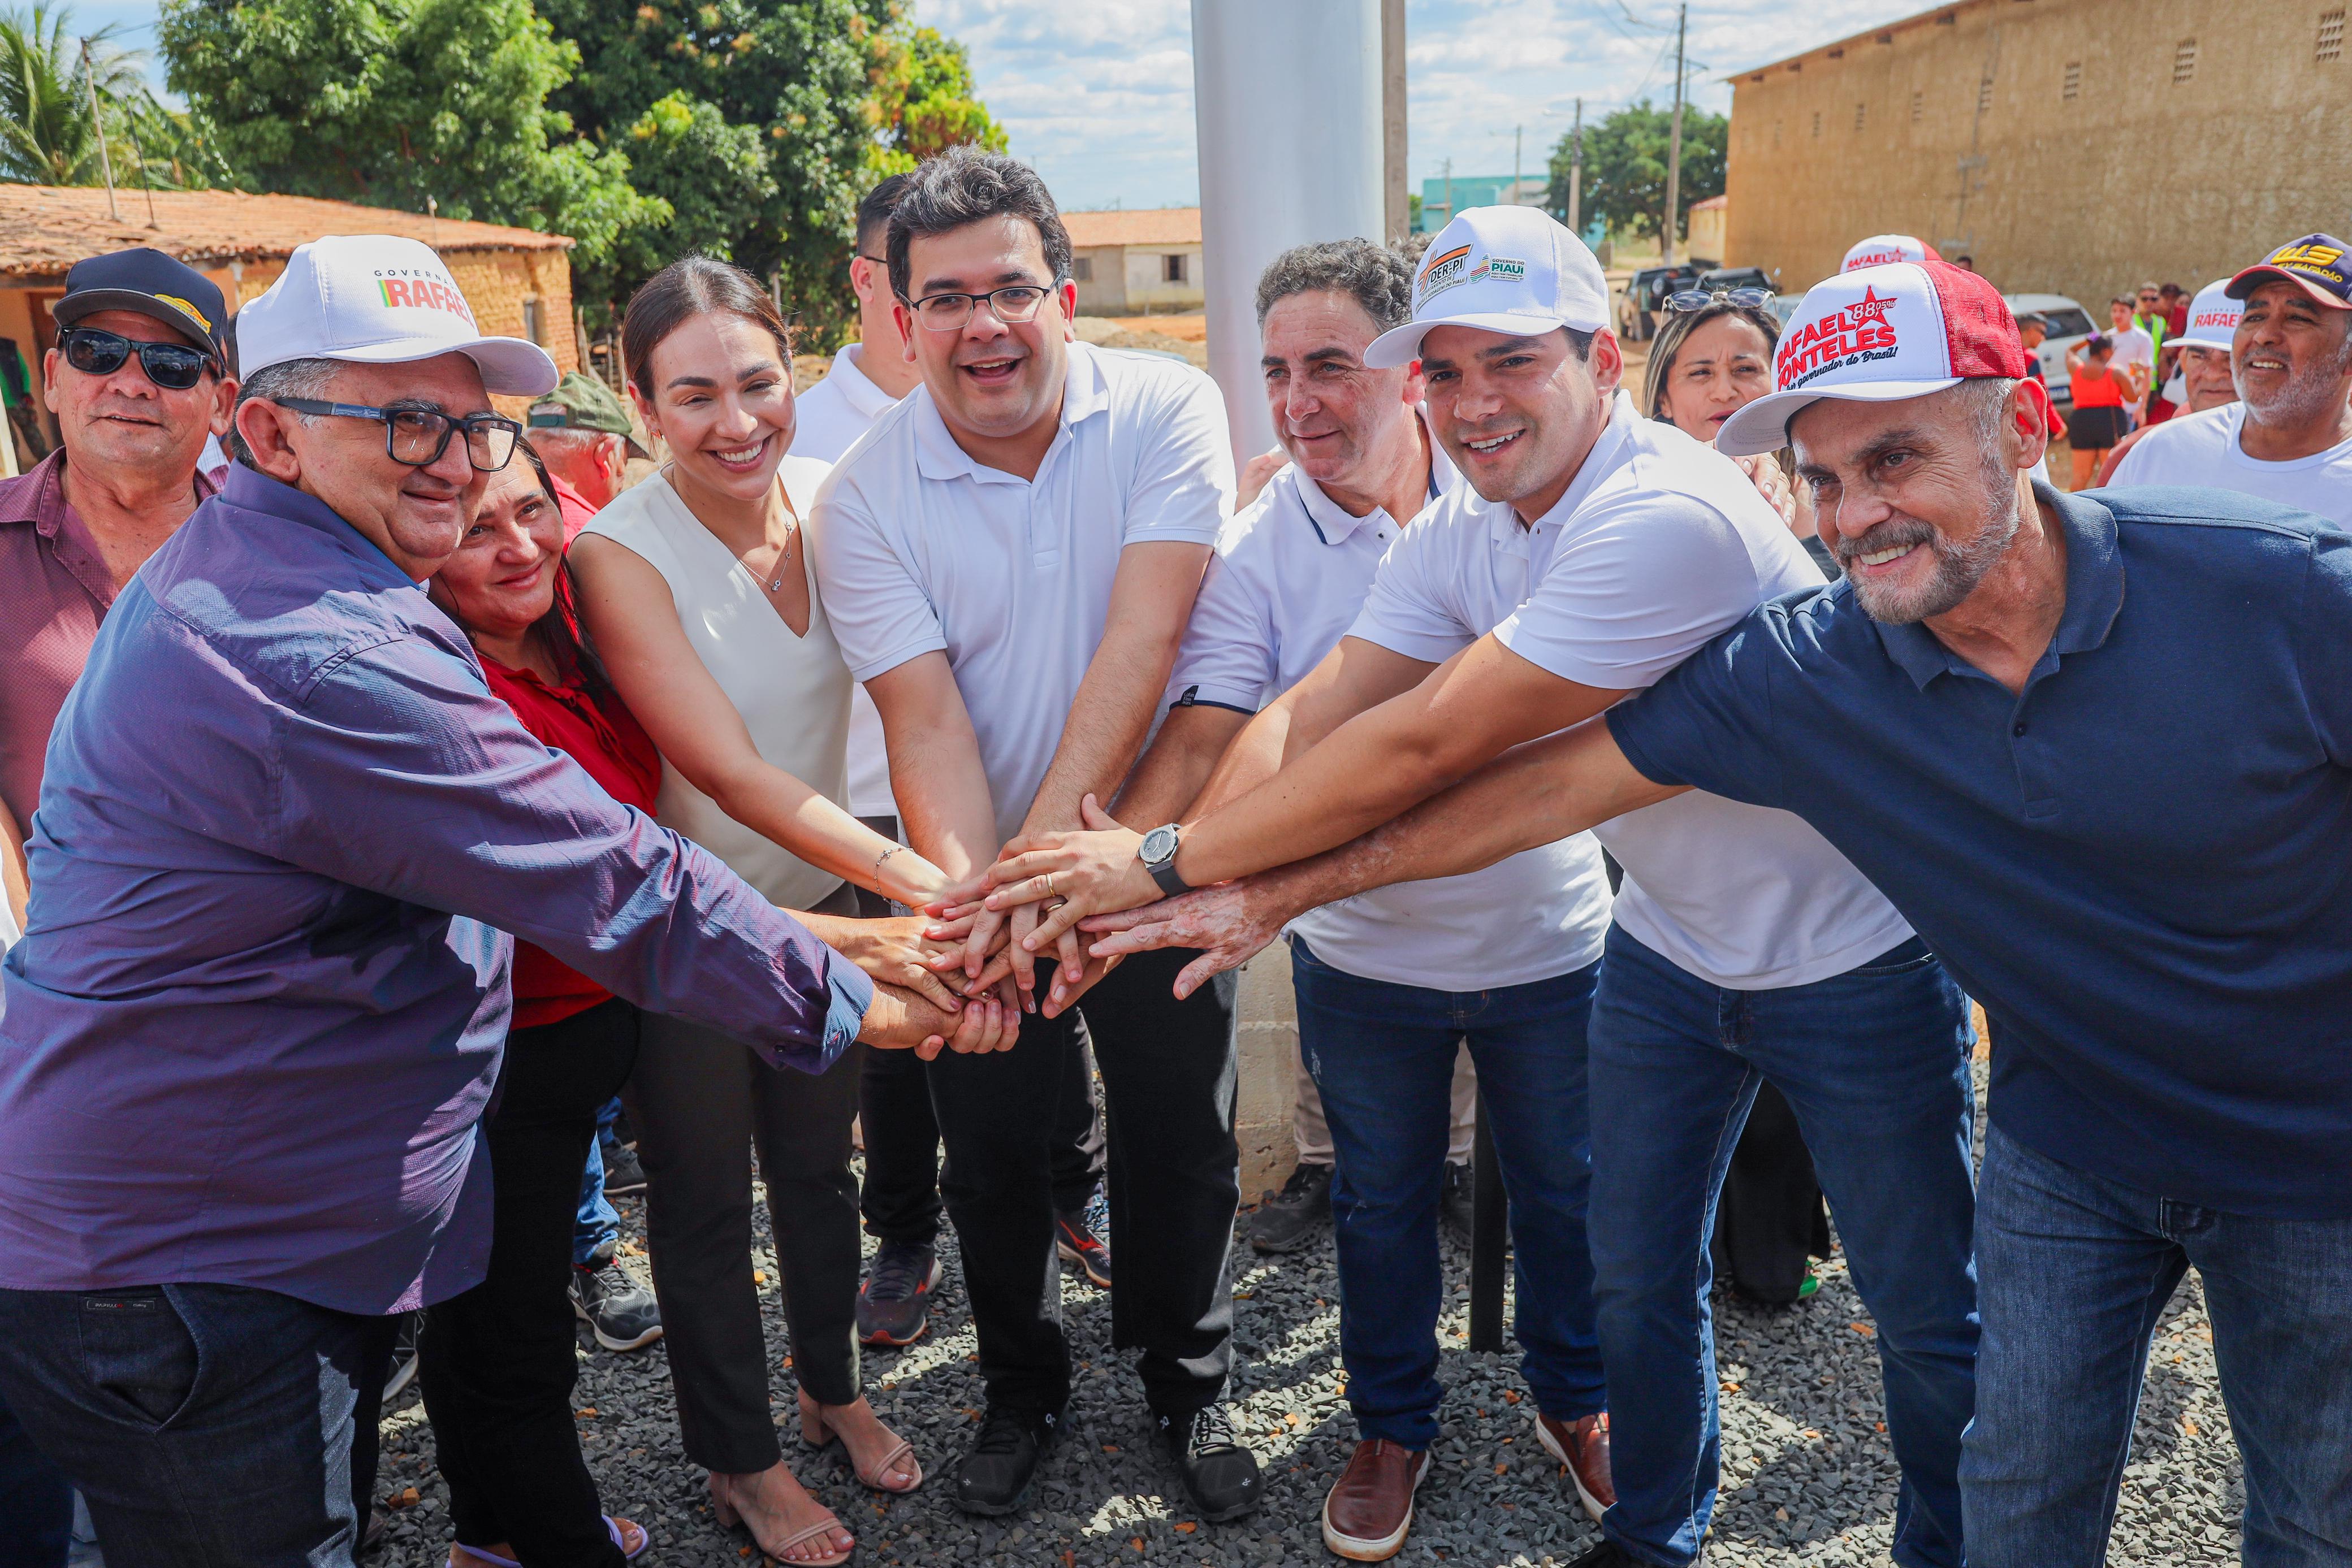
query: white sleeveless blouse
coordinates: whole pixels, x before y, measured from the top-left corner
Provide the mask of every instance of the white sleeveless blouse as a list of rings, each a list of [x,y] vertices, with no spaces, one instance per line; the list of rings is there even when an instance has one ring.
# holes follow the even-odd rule
[[[810,614],[807,633],[797,638],[772,606],[763,587],[681,501],[664,470],[625,491],[592,519],[583,531],[606,537],[648,561],[668,584],[681,625],[697,654],[741,716],[761,758],[840,805],[845,801],[848,713],[853,683],[818,596],[809,532],[814,495],[831,465],[813,459],[786,456],[779,474],[803,533],[797,554],[807,586]],[[809,864],[725,813],[665,760],[656,814],[658,821],[699,843],[778,906],[805,911],[843,886],[843,878]]]

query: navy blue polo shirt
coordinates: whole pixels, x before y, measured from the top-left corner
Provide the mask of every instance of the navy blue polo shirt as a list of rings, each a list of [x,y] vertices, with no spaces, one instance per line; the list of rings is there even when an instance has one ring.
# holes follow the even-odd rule
[[[1801,814],[1885,893],[1987,1010],[1993,1026],[1992,1114],[2005,1133],[2053,1159],[2166,1197],[2237,1213],[2306,1218],[2352,1216],[2352,536],[2319,517],[2219,490],[2147,487],[2071,497],[2035,487],[2062,522],[2068,554],[2066,605],[2053,640],[2019,697],[1943,648],[1924,627],[1870,622],[1843,581],[1768,602],[1608,718],[1618,745],[1643,776]]]

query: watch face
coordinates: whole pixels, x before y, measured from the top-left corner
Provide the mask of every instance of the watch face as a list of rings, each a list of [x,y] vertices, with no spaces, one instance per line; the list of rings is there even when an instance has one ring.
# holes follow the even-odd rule
[[[1162,862],[1171,858],[1176,852],[1179,841],[1177,831],[1173,827],[1164,825],[1150,831],[1145,835],[1139,847],[1139,857],[1148,863]]]

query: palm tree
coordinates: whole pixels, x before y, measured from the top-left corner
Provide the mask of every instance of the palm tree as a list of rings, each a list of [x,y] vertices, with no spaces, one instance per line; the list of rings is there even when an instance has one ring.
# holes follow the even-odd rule
[[[113,45],[118,27],[110,25],[85,39],[69,32],[72,11],[36,3],[29,11],[0,10],[0,180],[57,185],[96,184],[103,178],[100,148],[90,121],[90,84],[93,74],[102,113],[110,106],[118,128],[170,112],[155,102],[140,72],[141,56]],[[110,130],[107,147],[116,157],[116,178],[121,182],[133,165],[133,151],[121,129]]]

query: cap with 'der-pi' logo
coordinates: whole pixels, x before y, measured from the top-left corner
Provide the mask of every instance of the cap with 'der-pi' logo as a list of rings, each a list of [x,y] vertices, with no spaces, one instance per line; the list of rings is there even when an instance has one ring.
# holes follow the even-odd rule
[[[1977,274],[1937,261],[1883,265],[1841,275],[1816,285],[1806,295],[1775,350],[1775,391],[1745,404],[1724,423],[1715,446],[1728,456],[1769,453],[1787,444],[1790,419],[1820,399],[1889,402],[1925,396],[1973,378],[2024,378],[2025,354],[2008,307],[1991,283]]]
[[[2352,309],[2352,272],[2347,272],[2347,248],[2343,242],[2325,233],[2314,233],[2277,248],[2259,263],[2241,271],[2228,282],[2229,296],[2242,300],[2265,283],[2283,280],[2299,285],[2314,300],[2329,308]]]
[[[1857,243],[1846,253],[1840,268],[1841,272],[1853,272],[1866,267],[1881,266],[1899,262],[1939,261],[1943,259],[1933,246],[1913,235],[1899,234],[1885,234],[1872,236]]]
[[[240,369],[247,378],[268,366],[304,358],[381,364],[413,362],[455,352],[474,361],[489,392],[537,396],[557,385],[557,367],[543,348],[521,339],[481,334],[467,303],[438,256],[421,241],[393,235],[334,235],[298,246],[281,276],[236,318]]]

